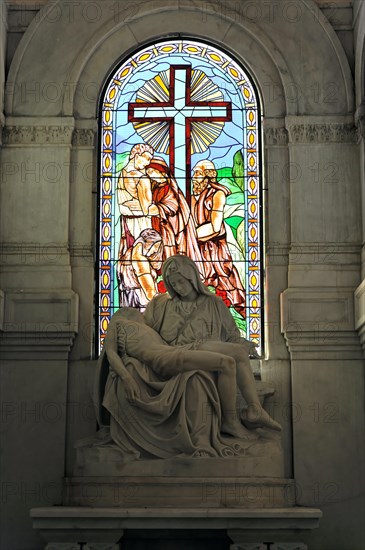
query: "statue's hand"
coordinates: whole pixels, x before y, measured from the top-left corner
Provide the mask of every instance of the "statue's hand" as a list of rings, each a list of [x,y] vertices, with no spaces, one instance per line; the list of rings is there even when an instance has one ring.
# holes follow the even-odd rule
[[[130,401],[134,401],[136,399],[140,397],[140,391],[138,385],[134,379],[132,377],[128,377],[123,380],[124,387],[127,399]]]

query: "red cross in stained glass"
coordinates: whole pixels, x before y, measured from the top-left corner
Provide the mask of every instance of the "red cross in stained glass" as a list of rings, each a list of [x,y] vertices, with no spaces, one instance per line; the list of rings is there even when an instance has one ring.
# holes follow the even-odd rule
[[[128,122],[135,122],[167,122],[169,126],[169,157],[171,173],[178,182],[186,181],[185,197],[190,200],[191,156],[191,123],[196,122],[209,122],[218,121],[224,122],[232,120],[232,106],[230,102],[220,101],[191,101],[191,75],[192,69],[190,65],[172,65],[170,69],[169,90],[169,100],[165,102],[137,102],[128,104]]]

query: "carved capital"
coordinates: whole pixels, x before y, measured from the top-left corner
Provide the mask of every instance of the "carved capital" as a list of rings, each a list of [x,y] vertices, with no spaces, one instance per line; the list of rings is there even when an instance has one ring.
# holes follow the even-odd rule
[[[15,145],[22,144],[26,145],[30,144],[41,145],[71,145],[72,128],[69,126],[56,125],[40,126],[8,125],[3,128],[3,145]]]
[[[4,293],[0,288],[0,331],[3,330],[4,322],[4,306],[5,304]]]
[[[75,542],[76,543],[70,542],[51,542],[46,545],[45,550],[81,550],[81,545]]]
[[[2,145],[3,141],[3,132],[5,125],[5,117],[3,112],[1,110],[0,113],[0,146]]]
[[[72,145],[75,146],[93,147],[96,143],[96,132],[94,129],[86,128],[78,128],[73,131],[72,140]]]
[[[119,544],[98,542],[99,543],[87,543],[83,546],[83,550],[120,550],[120,546]]]
[[[62,360],[68,358],[68,354],[78,329],[78,295],[71,290],[57,290],[41,291],[28,289],[27,291],[5,291],[5,298],[4,319],[0,336],[0,354],[5,359],[31,359],[38,360],[57,359]]]
[[[340,266],[338,265],[349,266],[358,265],[361,251],[361,246],[355,243],[323,242],[292,242],[289,251],[289,262],[291,266],[305,266],[307,273],[309,265],[313,270],[321,266]]]
[[[69,243],[69,250],[71,258],[78,258],[84,260],[84,262],[89,264],[93,264],[95,260],[94,259],[93,248],[92,244]]]
[[[299,542],[285,542],[281,543],[275,543],[271,546],[272,550],[308,550],[308,548],[306,544]]]
[[[292,359],[328,359],[337,360],[362,358],[362,352],[359,339],[354,324],[354,303],[352,290],[339,289],[294,287],[288,289],[281,294],[281,330],[285,337]]]
[[[289,143],[357,143],[359,138],[358,130],[353,123],[338,123],[332,122],[330,123],[289,123],[287,127],[289,135]]]
[[[265,146],[286,146],[288,143],[288,133],[285,127],[273,127],[269,128],[264,128],[264,136]]]
[[[248,543],[250,542],[246,543],[233,544],[230,546],[230,550],[267,550],[267,545],[263,543]]]
[[[359,134],[361,138],[365,139],[365,103],[364,103],[360,105],[355,114],[355,123],[358,129]]]

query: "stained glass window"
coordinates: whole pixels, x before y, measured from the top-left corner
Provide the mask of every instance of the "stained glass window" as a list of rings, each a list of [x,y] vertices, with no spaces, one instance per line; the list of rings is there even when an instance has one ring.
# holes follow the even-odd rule
[[[122,305],[137,306],[142,312],[154,294],[165,291],[161,275],[161,263],[172,254],[186,254],[197,262],[203,282],[227,304],[242,335],[256,343],[258,350],[262,348],[263,307],[262,284],[261,237],[260,107],[254,86],[245,69],[226,53],[208,44],[190,40],[171,39],[156,43],[138,51],[120,64],[107,81],[101,100],[100,117],[101,144],[100,157],[98,281],[98,341],[100,350],[112,313]]]

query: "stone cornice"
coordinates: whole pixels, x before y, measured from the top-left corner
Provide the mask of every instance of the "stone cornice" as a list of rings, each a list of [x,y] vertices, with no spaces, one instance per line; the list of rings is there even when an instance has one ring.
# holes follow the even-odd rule
[[[355,265],[355,270],[360,264],[360,256],[362,248],[360,244],[356,243],[322,242],[294,242],[289,244],[270,241],[266,243],[266,260],[268,265],[290,264],[291,267],[296,266],[310,266],[314,269],[326,268],[329,265],[342,266],[341,269],[348,265],[352,269]]]
[[[73,131],[72,140],[72,145],[75,146],[94,147],[96,143],[96,137],[97,133],[94,129],[86,128],[77,128]]]
[[[290,246],[289,255],[289,263],[293,265],[325,265],[359,265],[360,261],[361,248],[361,244],[355,243],[325,242],[292,242]]]
[[[40,269],[44,266],[55,265],[62,266],[60,265],[69,266],[69,244],[48,241],[43,243],[33,242],[0,242],[0,265],[5,272],[5,266],[10,266],[19,265],[25,267],[35,266]]]
[[[28,359],[40,360],[57,359],[67,359],[71,347],[78,329],[78,312],[79,306],[78,295],[70,289],[51,289],[47,291],[40,291],[36,289],[27,289],[23,291],[5,291],[5,312],[0,335],[0,352],[3,359],[15,360]]]
[[[281,332],[283,333],[292,359],[315,360],[321,359],[336,360],[356,360],[362,358],[362,351],[359,337],[356,331],[354,319],[354,305],[353,292],[349,289],[336,288],[332,289],[325,287],[320,288],[292,287],[284,291],[281,295]]]
[[[15,145],[22,144],[26,145],[30,144],[43,145],[71,145],[72,128],[61,126],[6,126],[3,130],[3,145]]]
[[[74,126],[74,121],[73,117],[7,117],[2,132],[4,145],[70,145]]]
[[[289,142],[292,143],[356,143],[359,141],[359,133],[357,128],[352,122],[346,123],[331,122],[327,123],[322,122],[316,123],[309,122],[307,123],[288,123],[287,128],[289,136]]]
[[[285,127],[270,127],[268,128],[264,128],[264,138],[265,146],[286,146],[288,143],[288,133]]]
[[[5,122],[5,118],[2,125],[0,117],[0,126],[2,126],[2,138],[5,145],[31,144],[40,145],[70,145],[80,147],[94,147],[96,143],[97,127],[90,127],[90,121],[87,121],[89,127],[85,127],[81,126],[74,128],[73,120],[68,117],[52,118],[43,118],[9,117]]]
[[[3,129],[5,125],[5,117],[3,112],[1,110],[0,113],[0,146],[2,145],[3,141]]]
[[[355,114],[355,121],[358,131],[360,137],[364,139],[365,139],[365,103],[364,103],[360,105]]]

